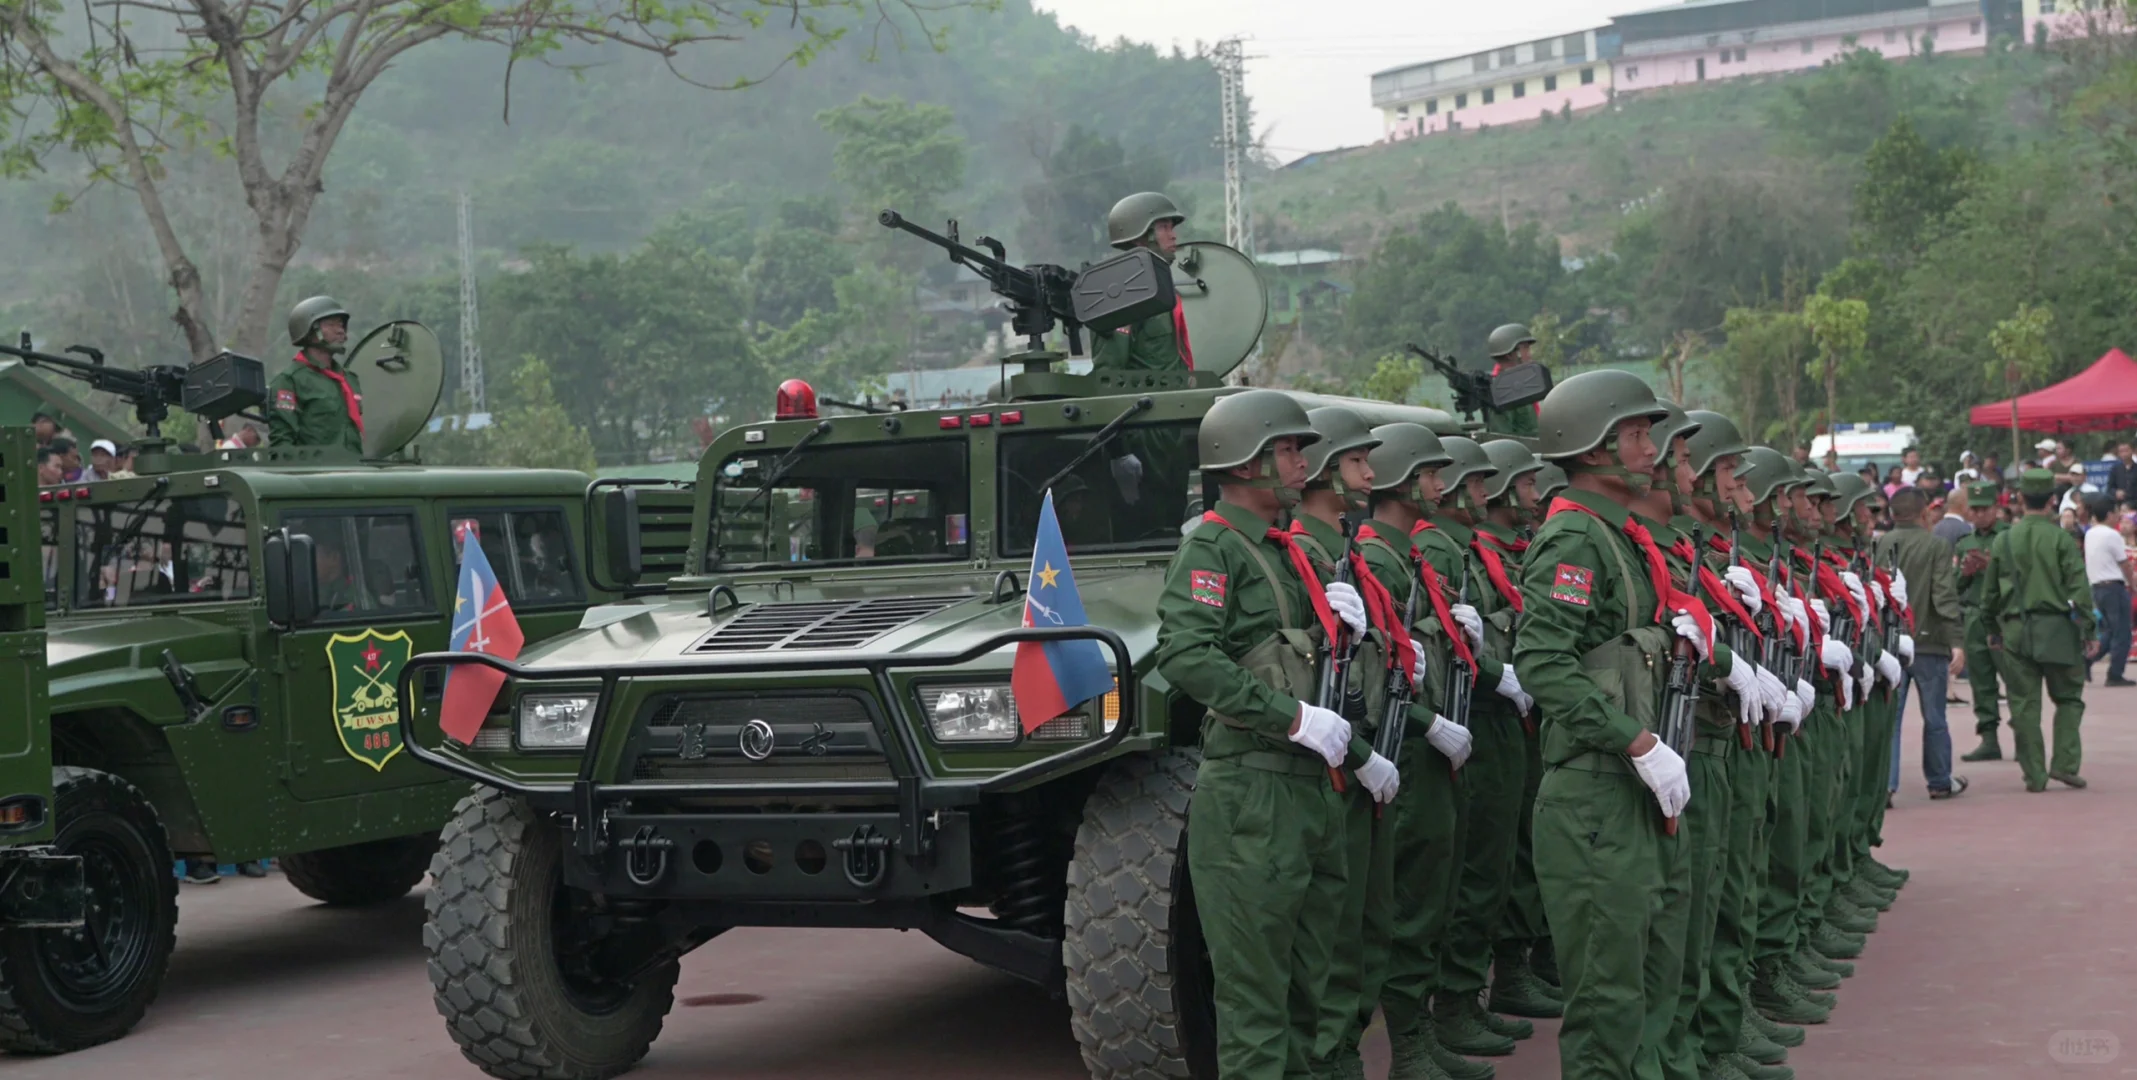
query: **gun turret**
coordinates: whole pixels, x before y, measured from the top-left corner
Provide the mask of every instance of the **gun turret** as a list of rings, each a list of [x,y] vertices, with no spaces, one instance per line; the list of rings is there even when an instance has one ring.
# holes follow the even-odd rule
[[[193,365],[154,365],[133,370],[106,366],[103,352],[93,346],[70,345],[63,351],[77,356],[57,355],[34,350],[30,333],[24,330],[16,347],[0,345],[0,355],[15,357],[31,367],[41,367],[88,384],[92,389],[111,393],[132,404],[151,444],[163,443],[160,426],[175,405],[208,421],[215,438],[222,439],[221,420],[265,402],[265,369],[258,360],[225,350],[206,362]]]
[[[957,220],[948,221],[946,236],[907,221],[897,211],[886,209],[879,214],[880,225],[906,232],[947,251],[951,262],[973,270],[988,282],[993,292],[1007,300],[1013,333],[1027,338],[1030,352],[1044,351],[1044,337],[1059,324],[1066,327],[1071,353],[1083,354],[1082,329],[1103,334],[1173,309],[1177,299],[1170,268],[1158,254],[1141,247],[1075,272],[1054,264],[1009,265],[1004,244],[989,236],[977,240],[984,252],[961,242]]]
[[[1472,421],[1483,411],[1505,412],[1541,401],[1553,386],[1549,370],[1539,363],[1525,363],[1498,374],[1462,370],[1454,358],[1440,356],[1414,343],[1405,345],[1414,354],[1424,360],[1446,379],[1453,397],[1455,409]]]

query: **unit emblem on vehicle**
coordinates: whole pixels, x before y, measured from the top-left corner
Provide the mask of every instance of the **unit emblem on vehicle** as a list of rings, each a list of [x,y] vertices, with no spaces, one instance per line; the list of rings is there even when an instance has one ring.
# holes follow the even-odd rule
[[[406,630],[384,635],[369,628],[358,634],[333,634],[325,645],[333,687],[333,712],[336,732],[348,754],[378,771],[402,750],[398,726],[397,677],[413,653],[413,642]]]
[[[776,735],[770,724],[761,718],[753,718],[742,728],[739,738],[739,747],[742,754],[751,761],[763,761],[772,755],[776,742]]]
[[[678,736],[677,757],[681,760],[698,760],[707,756],[706,731],[705,724],[698,722],[691,722],[683,726]]]

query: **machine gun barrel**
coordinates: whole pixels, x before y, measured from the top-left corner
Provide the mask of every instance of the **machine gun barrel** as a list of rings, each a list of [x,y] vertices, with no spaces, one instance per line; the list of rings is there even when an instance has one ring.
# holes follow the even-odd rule
[[[1443,357],[1414,343],[1406,343],[1406,348],[1413,354],[1422,359],[1447,380],[1457,412],[1472,417],[1490,407],[1491,401],[1491,377],[1485,373],[1463,371],[1452,358]]]

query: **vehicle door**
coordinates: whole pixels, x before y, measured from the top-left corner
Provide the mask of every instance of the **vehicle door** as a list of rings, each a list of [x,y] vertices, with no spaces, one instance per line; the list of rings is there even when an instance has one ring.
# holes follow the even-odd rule
[[[324,799],[440,781],[441,776],[404,754],[397,725],[399,673],[413,654],[446,648],[447,630],[444,601],[425,540],[426,514],[413,505],[348,508],[283,508],[276,524],[312,539],[321,608],[311,621],[277,638],[283,666],[291,792],[300,800]]]
[[[46,698],[43,583],[48,577],[39,571],[56,553],[56,512],[40,512],[33,462],[33,439],[27,430],[0,431],[0,845],[50,839],[52,789],[49,725],[44,704]],[[33,545],[29,539],[35,534],[49,539]]]

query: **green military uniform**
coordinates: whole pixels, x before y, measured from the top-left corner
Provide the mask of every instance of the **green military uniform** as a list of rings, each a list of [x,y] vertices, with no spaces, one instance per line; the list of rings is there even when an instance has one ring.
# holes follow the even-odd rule
[[[1520,363],[1519,350],[1522,345],[1534,345],[1535,339],[1528,332],[1526,327],[1519,324],[1508,324],[1495,329],[1488,342],[1488,353],[1494,361],[1493,374]],[[1488,429],[1495,433],[1532,438],[1538,433],[1538,404],[1530,404],[1504,411],[1489,409]]]
[[[1541,707],[1539,702],[1524,729],[1525,774],[1513,877],[1509,898],[1495,950],[1495,980],[1499,972],[1515,969],[1525,963],[1555,1000],[1562,997],[1554,951],[1535,876],[1533,854],[1533,814],[1535,799],[1543,774],[1540,731]],[[1548,507],[1552,499],[1567,487],[1567,478],[1560,467],[1547,461],[1537,473],[1536,486],[1539,506]],[[1509,569],[1518,587],[1526,561],[1529,542],[1525,537],[1514,546],[1520,561]]]
[[[356,371],[342,367],[337,356],[328,356],[315,335],[319,323],[331,318],[348,319],[347,309],[329,297],[313,297],[296,304],[289,317],[290,343],[300,349],[289,368],[269,383],[267,399],[268,437],[271,445],[342,447],[358,454],[362,453],[361,384]]]
[[[2008,524],[1997,520],[1986,533],[1977,530],[1959,539],[1954,546],[1959,563],[1957,576],[1960,598],[1965,612],[1964,645],[1968,658],[1966,672],[1981,747],[1969,759],[1988,758],[1985,752],[1996,744],[2000,715],[1998,701],[2001,691],[1996,660],[1989,649],[1990,626],[1980,607],[1986,562],[1982,570],[1968,571],[1969,553],[1978,551],[1985,560],[1995,539],[2008,529]],[[1994,482],[1970,484],[1966,496],[1970,509],[1995,505],[1998,491]]]
[[[1184,370],[1192,368],[1190,345],[1180,333],[1185,321],[1177,317],[1180,310],[1176,304],[1175,312],[1157,314],[1108,334],[1094,335],[1092,356],[1093,370]],[[1121,199],[1108,214],[1109,246],[1122,250],[1145,245],[1157,250],[1149,233],[1160,221],[1184,222],[1184,216],[1170,198],[1155,192],[1143,192]]]
[[[1521,590],[1528,602],[1514,653],[1522,684],[1539,702],[1545,770],[1534,809],[1534,864],[1566,994],[1559,1044],[1562,1077],[1656,1076],[1661,1036],[1674,1016],[1681,973],[1668,963],[1680,950],[1666,940],[1672,924],[1663,908],[1683,867],[1678,837],[1666,835],[1660,807],[1627,754],[1655,721],[1660,695],[1653,682],[1675,636],[1657,617],[1657,585],[1646,576],[1644,555],[1628,537],[1629,509],[1607,497],[1574,487],[1559,498],[1568,508],[1548,516],[1526,554]],[[1644,383],[1622,370],[1580,374],[1556,386],[1542,404],[1538,455],[1568,464],[1591,448],[1613,445],[1621,421],[1666,416]]]
[[[1314,651],[1319,634],[1306,584],[1296,575],[1283,545],[1267,535],[1273,524],[1247,508],[1222,502],[1185,538],[1168,569],[1160,603],[1157,668],[1172,685],[1209,710],[1202,729],[1203,757],[1190,812],[1188,861],[1214,974],[1218,1066],[1223,1075],[1275,1079],[1309,1072],[1314,1027],[1334,948],[1347,881],[1341,833],[1345,807],[1322,758],[1287,737],[1312,691]],[[1265,476],[1274,476],[1269,443],[1280,436],[1317,439],[1296,403],[1272,391],[1252,391],[1220,401],[1203,420],[1201,440],[1206,471],[1261,460]],[[1237,439],[1214,437],[1223,422],[1253,421],[1258,407],[1274,418]]]
[[[2009,696],[2014,753],[2029,791],[2042,791],[2051,777],[2081,788],[2082,751],[2079,730],[2084,710],[2082,692],[2086,643],[2094,639],[2095,623],[2087,577],[2078,543],[2046,514],[2030,510],[1993,544],[1981,596],[1983,613],[1993,630],[1992,647]],[[2020,490],[2025,496],[2052,492],[2053,476],[2045,469],[2028,469],[2021,477]],[[2041,720],[2043,683],[2055,706],[2052,755],[2045,762]]]

